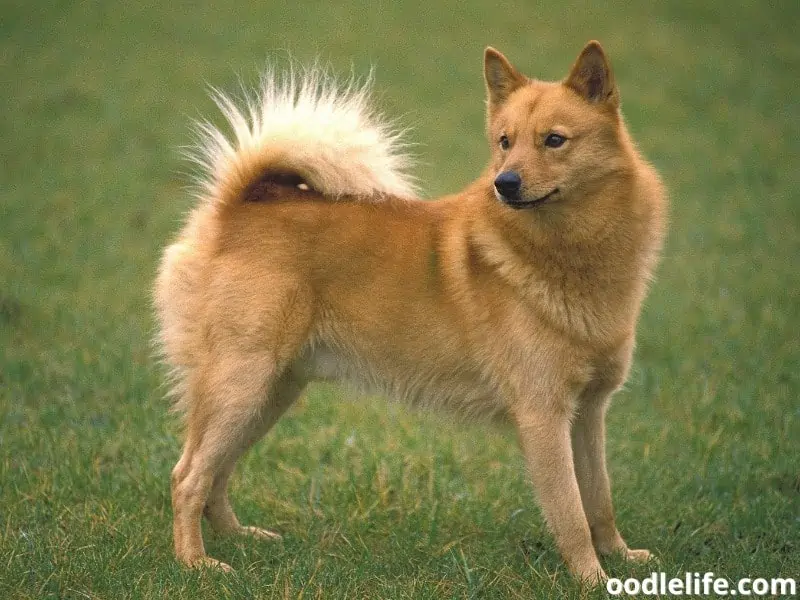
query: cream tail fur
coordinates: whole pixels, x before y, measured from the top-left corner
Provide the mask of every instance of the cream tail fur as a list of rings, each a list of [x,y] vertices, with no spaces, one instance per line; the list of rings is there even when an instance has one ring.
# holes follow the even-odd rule
[[[291,69],[281,75],[271,68],[263,75],[260,89],[256,95],[247,97],[239,104],[223,93],[214,89],[214,99],[227,120],[233,134],[231,140],[209,122],[198,123],[200,142],[189,155],[202,169],[200,180],[202,197],[214,203],[237,201],[251,184],[266,173],[289,173],[299,175],[308,186],[326,195],[388,195],[411,197],[417,195],[414,180],[407,172],[412,164],[402,134],[370,105],[370,79],[360,82],[352,78],[342,86],[324,69],[315,67],[305,70]]]

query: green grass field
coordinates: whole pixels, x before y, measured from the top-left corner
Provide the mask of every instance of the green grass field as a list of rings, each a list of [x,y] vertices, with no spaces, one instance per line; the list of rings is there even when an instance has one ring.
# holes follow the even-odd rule
[[[243,522],[274,527],[286,535],[282,544],[206,537],[208,551],[237,569],[233,575],[182,570],[172,558],[169,476],[181,443],[149,345],[154,326],[148,295],[159,255],[190,203],[180,147],[190,142],[190,119],[215,115],[206,84],[234,90],[239,78],[253,82],[268,59],[322,57],[341,72],[375,70],[381,107],[413,128],[421,182],[430,196],[463,187],[484,165],[482,50],[494,44],[529,75],[560,79],[588,38],[600,38],[612,58],[630,128],[671,189],[671,229],[662,264],[641,320],[637,360],[629,383],[609,411],[609,459],[620,526],[631,545],[656,551],[660,567],[605,563],[612,577],[709,570],[728,577],[800,577],[800,51],[798,2],[625,2],[597,10],[572,1],[536,8],[518,0],[502,4],[467,0],[444,10],[422,2],[303,3],[298,9],[254,1],[236,8],[209,3],[7,2],[0,9],[0,515],[0,598],[579,598],[580,590],[567,574],[539,517],[512,431],[488,424],[452,426],[445,415],[415,414],[377,400],[353,399],[337,387],[316,386],[243,461],[232,485],[233,500]]]

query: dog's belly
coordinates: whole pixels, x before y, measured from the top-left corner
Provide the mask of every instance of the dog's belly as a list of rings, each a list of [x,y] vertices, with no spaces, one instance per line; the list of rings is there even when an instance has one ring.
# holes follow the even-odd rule
[[[417,407],[448,410],[468,418],[500,418],[507,412],[500,397],[478,371],[462,364],[422,364],[415,358],[387,352],[369,359],[353,352],[336,350],[326,344],[316,344],[305,352],[294,368],[307,379],[322,381],[348,383],[367,393],[376,393],[389,399]]]

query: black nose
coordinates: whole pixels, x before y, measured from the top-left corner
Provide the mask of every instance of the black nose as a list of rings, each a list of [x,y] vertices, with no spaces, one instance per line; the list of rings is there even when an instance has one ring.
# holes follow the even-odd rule
[[[496,190],[504,197],[513,199],[518,197],[522,182],[520,177],[515,171],[504,171],[497,176],[494,182]]]

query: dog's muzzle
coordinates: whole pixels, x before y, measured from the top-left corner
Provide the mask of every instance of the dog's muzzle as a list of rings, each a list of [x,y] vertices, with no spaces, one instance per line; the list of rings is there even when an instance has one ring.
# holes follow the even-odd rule
[[[543,196],[530,200],[522,200],[521,193],[522,181],[520,176],[514,171],[504,171],[497,176],[494,182],[494,188],[496,197],[505,204],[516,209],[530,208],[541,204],[559,192],[559,188],[555,188]]]

